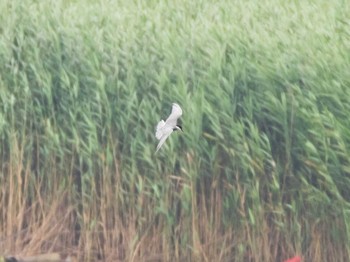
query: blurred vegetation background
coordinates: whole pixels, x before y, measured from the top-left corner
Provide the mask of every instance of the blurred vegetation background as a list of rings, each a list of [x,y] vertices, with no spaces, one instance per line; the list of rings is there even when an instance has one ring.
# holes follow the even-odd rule
[[[303,256],[305,261],[349,261],[350,257],[350,73],[350,3],[346,1],[283,1],[275,0],[253,1],[204,0],[98,1],[35,1],[5,0],[0,2],[0,161],[0,254],[33,254],[56,251],[74,254],[81,261],[218,261],[280,261],[297,254]],[[180,121],[185,133],[175,133],[156,155],[155,124],[169,115],[173,101],[179,103],[185,111]]]

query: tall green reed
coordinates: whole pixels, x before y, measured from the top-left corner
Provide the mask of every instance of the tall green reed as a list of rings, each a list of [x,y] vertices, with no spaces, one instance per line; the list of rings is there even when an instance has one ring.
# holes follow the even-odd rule
[[[3,220],[10,221],[18,211],[33,207],[40,198],[42,216],[22,212],[22,221],[53,221],[47,205],[68,211],[67,224],[72,233],[67,243],[75,243],[81,257],[93,258],[140,260],[159,253],[160,259],[227,260],[234,258],[250,261],[277,261],[294,252],[304,253],[306,258],[314,261],[331,260],[338,254],[338,261],[346,261],[348,237],[348,145],[348,77],[347,4],[341,2],[317,4],[283,3],[276,1],[229,3],[225,1],[213,4],[205,0],[195,4],[183,1],[171,3],[165,1],[148,3],[128,2],[111,3],[55,2],[55,4],[15,1],[1,4],[8,13],[1,18],[0,85],[1,184],[3,189],[0,200],[10,211],[1,213]],[[181,120],[185,133],[173,135],[159,153],[155,154],[154,125],[169,114],[171,102],[179,102],[185,111]],[[13,233],[10,224],[3,223],[1,229],[9,238]],[[53,204],[58,195],[66,195],[63,207]],[[16,247],[2,247],[7,252],[22,249],[26,244],[18,242]],[[25,229],[31,222],[18,222],[18,230]],[[31,246],[43,251],[48,244]],[[327,249],[318,248],[329,243],[333,244]],[[11,205],[12,199],[19,199],[16,205]]]

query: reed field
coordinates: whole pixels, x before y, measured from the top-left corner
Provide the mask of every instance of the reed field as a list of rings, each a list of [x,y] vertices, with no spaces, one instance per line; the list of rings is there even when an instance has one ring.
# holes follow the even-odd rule
[[[81,0],[36,1],[4,0],[0,2],[0,179],[0,255],[32,255],[50,252],[66,253],[81,261],[158,261],[279,262],[296,255],[302,256],[304,262],[350,262],[350,1],[218,0],[85,1]],[[179,103],[184,111],[180,120],[184,133],[174,132],[156,155],[155,127],[159,120],[167,118],[173,102]]]

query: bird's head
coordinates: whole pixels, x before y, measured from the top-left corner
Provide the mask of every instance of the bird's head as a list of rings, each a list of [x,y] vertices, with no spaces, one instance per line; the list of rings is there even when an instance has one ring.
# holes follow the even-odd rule
[[[183,131],[182,126],[178,125],[176,125],[173,129],[174,131],[179,130],[179,131]]]

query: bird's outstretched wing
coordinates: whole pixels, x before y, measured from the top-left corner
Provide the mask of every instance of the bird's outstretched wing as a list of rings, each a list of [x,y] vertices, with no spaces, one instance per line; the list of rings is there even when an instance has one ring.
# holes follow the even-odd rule
[[[165,124],[164,120],[162,120],[157,124],[156,131],[155,135],[158,140],[161,139],[162,135],[163,135],[162,128],[163,128]]]
[[[173,103],[172,107],[172,111],[168,118],[166,119],[165,124],[171,126],[175,127],[177,123],[177,119],[182,115],[182,110],[180,106],[176,103]]]
[[[159,150],[166,140],[170,135],[173,131],[171,128],[166,128],[164,129],[163,130],[163,135],[161,137],[156,149],[156,153]]]

